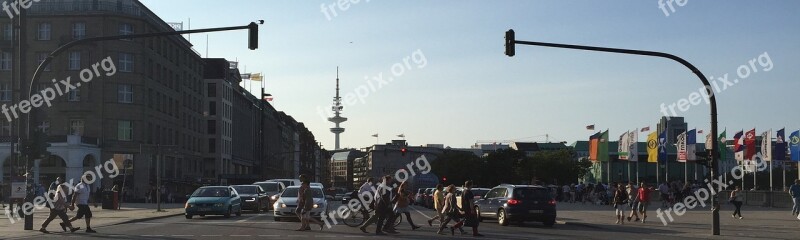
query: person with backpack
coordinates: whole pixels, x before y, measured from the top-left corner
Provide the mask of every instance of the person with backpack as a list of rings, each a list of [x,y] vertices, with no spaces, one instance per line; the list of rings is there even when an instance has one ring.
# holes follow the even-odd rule
[[[614,209],[615,207],[616,220],[616,224],[624,224],[625,217],[624,210],[627,206],[628,195],[624,189],[621,183],[618,183],[615,189],[614,194],[612,201]]]

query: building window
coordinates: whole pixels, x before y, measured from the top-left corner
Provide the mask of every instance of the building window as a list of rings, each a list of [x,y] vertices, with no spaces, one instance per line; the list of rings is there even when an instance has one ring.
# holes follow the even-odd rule
[[[3,34],[3,40],[12,40],[13,36],[13,25],[10,23],[8,23],[4,25]]]
[[[118,140],[121,141],[131,141],[132,139],[132,125],[131,121],[120,120],[122,121],[118,121]]]
[[[0,84],[0,101],[5,102],[10,102],[12,98],[12,93],[10,84],[6,83],[2,83],[4,84]]]
[[[80,23],[75,23],[74,22],[72,31],[73,37],[73,39],[77,39],[76,40],[85,38],[86,36],[86,24],[82,22],[78,22]]]
[[[12,66],[12,57],[10,52],[0,52],[0,70],[11,70]]]
[[[134,30],[133,25],[129,24],[130,23],[123,23],[119,25],[119,35],[130,35],[134,34]],[[131,40],[129,39],[122,39],[125,40]]]
[[[120,53],[119,55],[120,71],[123,72],[133,72],[134,68],[134,58],[133,54],[127,53]]]
[[[216,151],[216,139],[212,138],[208,140],[208,149],[209,153],[215,153]]]
[[[80,70],[81,60],[81,52],[75,51],[76,52],[71,52],[69,53],[68,66],[68,70]]]
[[[119,86],[118,84],[118,102],[121,103],[133,103],[133,90],[131,85],[124,84],[120,84]]]
[[[0,121],[0,136],[11,136],[11,132],[12,128],[11,127],[11,123],[8,121]]]
[[[45,135],[49,133],[50,124],[49,121],[42,121],[38,127],[37,125],[38,130]]]
[[[37,39],[40,40],[51,40],[51,24],[49,23],[40,23],[38,26]]]
[[[76,102],[80,101],[80,89],[77,88],[69,90],[67,97],[67,100],[71,102]]]
[[[84,120],[76,119],[72,120],[70,120],[70,134],[73,135],[79,135],[79,136],[83,135],[84,131]]]
[[[208,87],[207,92],[208,97],[216,97],[216,84],[214,83],[208,83],[207,86]]]
[[[216,134],[216,121],[214,120],[208,120],[207,123],[207,133],[210,134]]]
[[[214,101],[210,101],[209,104],[209,115],[212,116],[216,116],[216,111],[217,107],[216,106],[216,102]]]
[[[37,53],[37,66],[44,62],[45,60],[49,55],[49,54],[44,52],[41,52]],[[51,61],[44,69],[44,71],[50,71],[51,69],[52,62]]]

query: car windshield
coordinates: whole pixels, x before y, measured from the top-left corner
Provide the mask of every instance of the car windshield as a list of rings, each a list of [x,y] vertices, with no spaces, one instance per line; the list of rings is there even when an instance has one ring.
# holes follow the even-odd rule
[[[194,197],[226,197],[230,196],[230,192],[228,188],[200,188],[195,191],[191,196]]]
[[[285,189],[281,195],[281,197],[298,197],[299,188],[294,187],[296,188],[289,188]],[[317,188],[311,188],[314,194],[313,198],[324,198],[324,195],[321,189]]]
[[[550,193],[547,189],[535,188],[515,188],[513,194],[514,198],[519,199],[549,199],[550,197]]]
[[[257,194],[257,187],[253,186],[233,186],[234,189],[240,194]]]
[[[279,184],[277,183],[258,183],[260,184],[255,184],[261,186],[261,188],[268,192],[275,192],[279,191]]]

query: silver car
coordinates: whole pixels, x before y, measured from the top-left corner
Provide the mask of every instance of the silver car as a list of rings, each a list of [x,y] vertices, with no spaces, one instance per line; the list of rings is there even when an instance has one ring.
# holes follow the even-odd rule
[[[284,219],[299,219],[295,212],[297,206],[299,186],[290,186],[283,191],[273,206],[273,215],[275,221],[280,221]],[[328,203],[325,197],[324,191],[321,187],[311,186],[313,193],[314,207],[311,212],[312,217],[320,219],[323,212],[327,212],[328,208]]]

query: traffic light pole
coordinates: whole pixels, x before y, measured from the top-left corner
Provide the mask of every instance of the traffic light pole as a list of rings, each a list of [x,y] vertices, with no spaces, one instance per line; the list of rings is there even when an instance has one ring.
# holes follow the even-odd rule
[[[506,45],[506,55],[512,58],[515,54],[515,44],[572,49],[591,51],[619,53],[624,54],[648,56],[667,58],[680,63],[691,70],[701,81],[705,87],[709,99],[711,114],[711,128],[712,144],[710,149],[711,159],[711,172],[709,181],[716,180],[719,174],[718,166],[719,166],[718,134],[717,107],[715,96],[713,89],[706,77],[700,70],[686,60],[671,54],[659,52],[624,49],[564,44],[526,41],[517,41],[513,29],[506,32],[506,37],[505,41]],[[712,235],[720,235],[719,209],[718,194],[716,189],[712,189],[711,206],[712,204]]]

